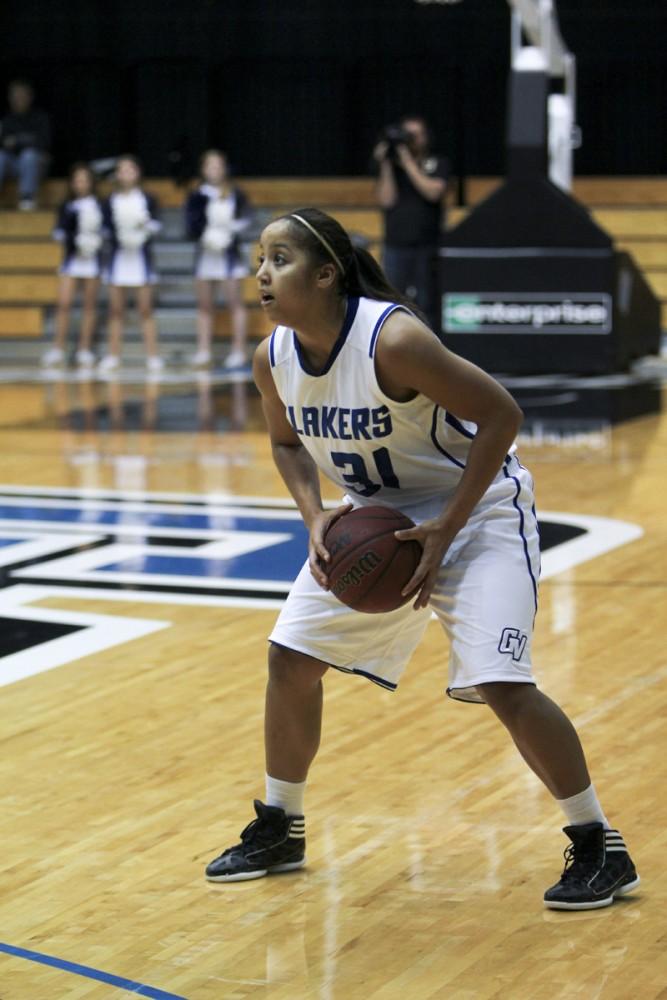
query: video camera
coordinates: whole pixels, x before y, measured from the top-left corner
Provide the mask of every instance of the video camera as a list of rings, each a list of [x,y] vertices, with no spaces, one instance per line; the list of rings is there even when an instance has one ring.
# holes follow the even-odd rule
[[[388,148],[387,157],[395,161],[397,153],[397,146],[402,144],[409,145],[411,138],[411,134],[399,124],[391,124],[384,127],[380,138],[387,143]]]

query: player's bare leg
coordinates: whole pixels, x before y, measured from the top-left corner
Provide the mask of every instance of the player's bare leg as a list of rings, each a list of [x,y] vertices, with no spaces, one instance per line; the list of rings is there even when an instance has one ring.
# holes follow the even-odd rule
[[[590,778],[582,746],[575,728],[560,707],[533,685],[498,682],[477,686],[481,695],[508,730],[525,761],[543,782],[556,799],[565,799],[582,791],[590,785]]]
[[[55,326],[54,347],[62,351],[64,349],[70,322],[70,314],[77,282],[76,279],[69,275],[60,275],[58,298],[55,321]]]
[[[44,367],[60,366],[65,360],[65,347],[70,321],[70,316],[76,283],[76,279],[69,275],[63,274],[59,278],[58,295],[55,318],[55,333],[53,345],[43,354],[41,362]]]
[[[269,676],[266,693],[265,728],[266,771],[271,777],[288,782],[304,782],[320,744],[323,693],[322,678],[328,667],[321,661],[296,651],[272,643],[269,654]]]
[[[112,285],[109,290],[109,339],[108,352],[111,357],[118,358],[120,354],[122,342],[126,305],[126,288],[121,286],[116,286]]]
[[[237,367],[246,363],[247,319],[247,311],[243,299],[243,291],[242,280],[235,278],[223,281],[224,296],[231,315],[233,336],[231,352],[225,362],[225,367]]]
[[[491,683],[477,686],[479,692],[508,730],[524,759],[558,801],[570,823],[563,830],[572,842],[566,853],[566,865],[560,880],[545,893],[545,906],[561,909],[589,909],[607,906],[617,897],[633,890],[640,881],[621,835],[609,825],[591,783],[582,746],[573,724],[559,707],[532,684]]]
[[[197,342],[196,352],[193,360],[194,364],[206,364],[210,361],[212,340],[214,312],[214,282],[197,278],[196,285],[197,307],[196,320]]]
[[[157,357],[157,327],[153,310],[153,290],[151,285],[145,284],[137,289],[137,305],[146,355],[149,362]]]
[[[259,878],[271,873],[292,871],[305,865],[305,820],[303,814],[303,796],[308,769],[319,748],[322,713],[322,677],[328,668],[324,662],[273,643],[270,648],[265,721],[267,804],[255,800],[256,819],[247,826],[241,835],[241,842],[225,851],[206,867],[206,876],[210,881],[221,882],[238,881]]]
[[[99,283],[99,278],[91,278],[83,280],[82,315],[79,348],[79,352],[90,352],[96,323],[96,312]]]

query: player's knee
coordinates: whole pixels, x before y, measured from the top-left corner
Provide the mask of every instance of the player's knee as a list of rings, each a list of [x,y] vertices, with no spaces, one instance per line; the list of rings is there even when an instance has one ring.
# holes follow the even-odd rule
[[[536,690],[534,685],[527,683],[491,682],[475,686],[478,692],[487,704],[501,719],[505,724],[510,725],[524,709],[534,696]]]
[[[316,685],[326,671],[327,666],[297,651],[279,645],[272,642],[269,649],[269,677],[271,682],[295,689],[305,690]]]

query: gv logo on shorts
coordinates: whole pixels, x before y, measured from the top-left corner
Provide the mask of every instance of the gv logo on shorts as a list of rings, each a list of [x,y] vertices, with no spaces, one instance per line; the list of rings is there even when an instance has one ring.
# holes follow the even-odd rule
[[[498,648],[498,652],[511,654],[512,658],[516,662],[520,661],[524,651],[527,641],[527,636],[518,629],[507,627],[503,629]]]

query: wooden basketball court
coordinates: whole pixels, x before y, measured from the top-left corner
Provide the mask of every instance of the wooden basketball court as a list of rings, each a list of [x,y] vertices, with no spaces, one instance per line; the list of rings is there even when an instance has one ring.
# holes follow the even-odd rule
[[[333,671],[326,678],[324,738],[307,793],[308,865],[304,872],[225,886],[205,882],[203,865],[237,838],[263,788],[262,719],[267,634],[275,615],[274,603],[212,596],[176,582],[171,590],[123,582],[113,588],[66,565],[74,548],[61,521],[74,504],[77,531],[89,520],[93,539],[78,560],[96,555],[97,512],[108,502],[122,524],[113,544],[165,546],[141,521],[141,501],[179,494],[169,508],[217,512],[237,498],[286,498],[270,459],[253,388],[206,392],[199,386],[178,403],[181,386],[7,384],[1,389],[2,518],[17,517],[3,548],[54,538],[35,526],[35,509],[50,511],[63,569],[49,574],[49,558],[6,561],[1,616],[16,643],[0,661],[0,677],[23,676],[2,687],[0,1000],[93,1000],[134,995],[195,1000],[255,998],[518,1000],[667,997],[664,927],[667,881],[664,869],[667,687],[664,621],[667,573],[667,418],[658,414],[618,424],[592,435],[523,445],[520,458],[534,472],[541,510],[630,523],[643,535],[547,576],[542,585],[535,658],[541,684],[570,713],[580,730],[605,810],[624,833],[643,880],[640,891],[603,911],[568,913],[543,910],[541,895],[560,873],[564,820],[485,707],[454,703],[445,698],[447,647],[434,622],[396,694]],[[103,636],[88,655],[84,642],[55,666],[53,649],[87,633]],[[43,641],[36,622],[79,630]],[[233,518],[223,512],[208,519],[217,531],[234,532]],[[128,568],[127,577],[149,566],[142,555]],[[165,413],[186,427],[163,430]]]

